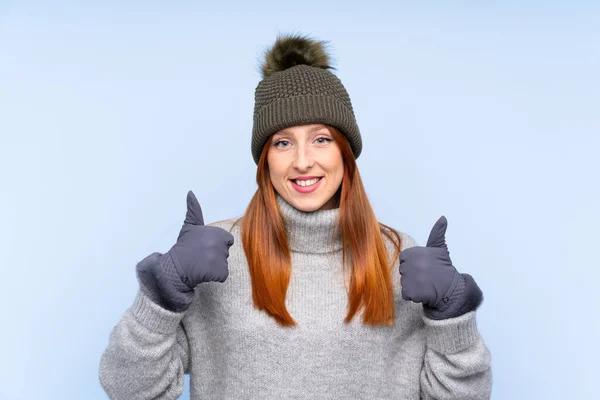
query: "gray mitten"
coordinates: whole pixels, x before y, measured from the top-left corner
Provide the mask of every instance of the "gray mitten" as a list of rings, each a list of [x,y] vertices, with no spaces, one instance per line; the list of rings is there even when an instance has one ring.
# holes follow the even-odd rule
[[[233,235],[220,227],[204,226],[204,222],[201,208],[193,192],[189,191],[187,195],[187,213],[176,243],[172,247],[167,254],[153,253],[140,262],[136,268],[143,289],[152,299],[165,308],[178,312],[186,310],[192,302],[194,295],[194,288],[200,283],[213,281],[224,282],[227,278],[229,273],[227,260],[230,246],[234,243]]]
[[[402,295],[404,299],[423,304],[426,316],[433,319],[443,319],[456,317],[476,309],[482,301],[482,293],[473,278],[467,274],[460,274],[452,263],[446,243],[445,234],[447,227],[447,220],[443,215],[433,227],[429,236],[426,247],[416,246],[403,250],[400,255],[400,270],[402,286]]]

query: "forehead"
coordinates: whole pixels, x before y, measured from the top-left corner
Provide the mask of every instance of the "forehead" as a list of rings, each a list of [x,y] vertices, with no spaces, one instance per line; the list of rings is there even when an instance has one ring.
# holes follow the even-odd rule
[[[293,135],[298,134],[309,134],[321,131],[326,131],[328,127],[324,124],[308,124],[306,125],[300,125],[296,126],[288,127],[277,132],[273,135],[282,135],[289,134]]]

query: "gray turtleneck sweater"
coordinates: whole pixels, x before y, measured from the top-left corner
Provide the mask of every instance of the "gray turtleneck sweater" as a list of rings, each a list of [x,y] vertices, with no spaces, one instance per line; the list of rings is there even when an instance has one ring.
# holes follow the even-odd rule
[[[99,374],[102,386],[111,399],[177,399],[183,391],[184,374],[190,374],[191,399],[489,399],[491,391],[490,353],[477,329],[475,310],[451,319],[431,320],[424,314],[422,305],[401,299],[400,273],[393,274],[396,315],[395,325],[374,327],[362,325],[362,311],[348,324],[344,323],[348,298],[342,273],[341,240],[330,236],[340,209],[324,210],[308,213],[297,210],[278,196],[279,207],[291,222],[287,227],[292,260],[292,274],[285,305],[299,326],[282,328],[271,317],[253,308],[251,284],[238,223],[231,231],[235,238],[228,260],[229,276],[225,282],[202,283],[196,288],[192,304],[185,312],[172,312],[160,306],[140,289],[134,301],[111,332],[108,345],[101,358]],[[403,248],[414,246],[414,239],[402,233]],[[230,231],[234,220],[210,224]],[[156,262],[161,253],[153,253],[142,262]],[[385,240],[391,256],[393,247]]]

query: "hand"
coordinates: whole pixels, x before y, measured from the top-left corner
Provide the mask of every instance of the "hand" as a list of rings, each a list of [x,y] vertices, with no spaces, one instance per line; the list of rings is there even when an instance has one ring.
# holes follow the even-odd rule
[[[445,234],[447,227],[447,220],[443,215],[435,224],[429,236],[426,247],[416,246],[402,251],[400,255],[400,270],[402,286],[402,297],[406,300],[416,302],[435,309],[444,308],[444,305],[450,302],[453,292],[461,280],[461,275],[452,264],[446,243]]]
[[[200,283],[212,281],[223,282],[227,279],[229,273],[227,260],[230,246],[234,243],[234,236],[222,228],[209,226],[204,226],[203,214],[199,203],[192,191],[187,193],[187,213],[176,243],[167,253],[171,258],[182,281],[192,290]]]

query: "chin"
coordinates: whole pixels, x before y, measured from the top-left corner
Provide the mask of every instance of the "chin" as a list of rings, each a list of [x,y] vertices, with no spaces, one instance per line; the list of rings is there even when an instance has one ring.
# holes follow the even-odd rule
[[[323,205],[317,205],[313,206],[312,204],[308,205],[302,204],[293,204],[294,207],[299,210],[305,212],[313,212],[318,210]]]
[[[312,212],[318,210],[326,204],[329,199],[292,199],[289,203],[297,209],[304,212]]]
[[[297,192],[288,186],[287,181],[285,186],[274,189],[282,196],[284,200],[298,210],[305,212],[312,212],[317,211],[327,204],[336,193],[336,191],[332,191],[329,187],[325,185],[322,187],[318,188],[316,192],[312,194],[302,194]]]

